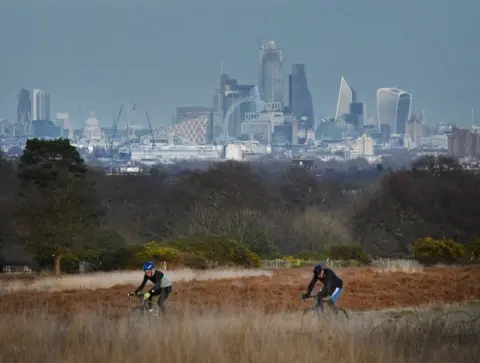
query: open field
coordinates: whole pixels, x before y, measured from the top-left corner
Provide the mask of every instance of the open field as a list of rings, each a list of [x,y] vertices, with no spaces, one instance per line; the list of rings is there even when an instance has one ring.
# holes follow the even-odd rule
[[[464,363],[477,362],[480,351],[478,340],[480,333],[480,316],[471,312],[479,306],[467,308],[463,307],[442,308],[440,312],[429,309],[394,315],[383,312],[354,313],[348,322],[339,323],[328,318],[322,321],[315,321],[303,328],[298,313],[267,315],[255,310],[250,310],[239,313],[217,312],[201,314],[187,312],[182,316],[172,316],[165,320],[143,318],[139,320],[129,317],[114,319],[98,313],[82,313],[61,317],[40,312],[15,314],[0,313],[0,326],[9,328],[0,330],[1,352],[0,363],[35,363],[52,362],[75,363],[145,363],[155,361],[170,363],[218,362],[223,363],[306,363],[310,362],[341,363]],[[448,314],[443,313],[454,308],[467,311]]]
[[[480,315],[480,296],[480,266],[418,269],[410,273],[364,268],[352,268],[337,270],[345,282],[345,292],[339,303],[350,310],[350,320],[332,320],[331,316],[302,325],[299,310],[309,305],[298,298],[310,279],[310,268],[272,271],[254,271],[231,270],[200,272],[186,270],[168,271],[174,282],[174,292],[167,302],[168,319],[150,318],[136,319],[127,313],[133,303],[125,296],[142,278],[142,272],[128,272],[65,277],[61,279],[29,276],[0,279],[0,286],[5,290],[0,300],[0,326],[9,328],[0,330],[1,351],[0,362],[32,363],[49,362],[77,363],[143,363],[159,360],[169,363],[211,362],[240,363],[302,363],[306,362],[383,363],[477,362],[479,357]]]
[[[197,272],[189,270],[169,271],[169,275],[174,281],[174,291],[167,303],[168,308],[174,310],[182,310],[186,307],[191,310],[221,310],[226,307],[230,308],[252,308],[270,312],[295,311],[304,308],[307,304],[298,298],[305,289],[311,276],[310,268],[271,271],[251,270],[232,270]],[[429,268],[419,273],[385,272],[367,268],[350,268],[338,270],[345,283],[344,293],[339,303],[347,309],[360,310],[394,308],[444,303],[453,303],[480,299],[480,265],[467,267]],[[123,272],[121,273],[95,274],[80,276],[69,276],[59,279],[42,277],[4,280],[0,282],[1,291],[11,291],[0,299],[0,311],[19,311],[46,308],[51,311],[68,313],[89,310],[107,309],[111,313],[122,314],[132,303],[125,295],[141,282],[142,272]]]

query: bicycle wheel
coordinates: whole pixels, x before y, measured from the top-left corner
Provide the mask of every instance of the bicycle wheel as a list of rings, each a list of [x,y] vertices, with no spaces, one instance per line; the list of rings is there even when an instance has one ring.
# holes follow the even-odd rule
[[[349,319],[349,317],[348,313],[344,308],[340,307],[335,307],[336,313],[336,315],[342,317],[340,318],[344,318]]]
[[[308,328],[312,326],[312,324],[317,324],[319,321],[319,317],[320,319],[321,312],[319,307],[310,307],[303,310],[301,318],[301,328],[303,331],[308,330]]]

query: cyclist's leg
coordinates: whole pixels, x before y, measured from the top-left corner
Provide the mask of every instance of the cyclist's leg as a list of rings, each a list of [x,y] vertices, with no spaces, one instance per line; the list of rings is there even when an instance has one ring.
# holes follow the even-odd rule
[[[324,310],[324,300],[323,300],[327,295],[327,291],[325,287],[323,287],[321,291],[317,294],[317,308],[319,308],[322,313]]]
[[[165,313],[165,309],[164,304],[166,300],[172,291],[172,286],[168,286],[168,287],[161,288],[160,294],[157,303],[162,313]]]
[[[153,297],[151,296],[146,300],[146,304],[149,311],[152,311],[153,309]]]
[[[342,288],[336,288],[331,295],[330,299],[329,300],[329,305],[335,313],[336,315],[338,312],[338,310],[335,305],[336,301],[340,298],[342,292]]]

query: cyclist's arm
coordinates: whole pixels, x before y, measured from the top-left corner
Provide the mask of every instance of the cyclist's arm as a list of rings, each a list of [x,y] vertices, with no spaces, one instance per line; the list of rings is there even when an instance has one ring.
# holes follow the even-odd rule
[[[313,276],[312,279],[309,284],[307,288],[307,294],[310,295],[318,279],[317,276]]]
[[[330,275],[329,274],[325,280],[324,286],[322,290],[322,297],[323,299],[327,299],[330,297],[329,294],[332,290],[333,282],[333,277]]]
[[[164,276],[164,275],[162,272],[158,271],[156,271],[157,276],[155,285],[149,290],[149,293],[153,296],[160,294],[161,288],[161,282]]]
[[[140,292],[145,286],[148,280],[147,276],[145,274],[142,282],[140,286],[139,285],[135,291],[134,291],[136,294]]]

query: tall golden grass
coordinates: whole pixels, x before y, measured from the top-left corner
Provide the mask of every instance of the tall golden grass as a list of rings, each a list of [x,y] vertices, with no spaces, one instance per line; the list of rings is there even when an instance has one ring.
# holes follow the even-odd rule
[[[269,316],[254,310],[240,312],[230,311],[213,313],[195,314],[185,311],[179,315],[170,314],[168,319],[126,316],[115,320],[102,312],[66,316],[50,315],[40,311],[12,315],[0,312],[0,327],[1,363],[42,363],[51,362],[74,363],[148,363],[154,362],[177,363],[234,363],[304,363],[308,362],[343,363],[420,363],[478,362],[480,354],[479,340],[480,332],[480,321],[465,313],[454,314],[430,313],[406,313],[387,319],[385,313],[354,314],[346,324],[327,318],[302,327],[300,316],[296,314],[284,314]]]
[[[85,289],[92,290],[110,288],[117,285],[139,285],[143,277],[143,271],[115,271],[113,272],[101,272],[73,275],[64,275],[60,277],[39,277],[28,279],[4,279],[0,280],[0,294],[5,294],[20,291],[30,291],[34,292],[47,291],[49,292]],[[271,271],[259,269],[231,269],[219,269],[202,271],[189,269],[179,269],[166,272],[171,280],[175,282],[201,281],[212,280],[233,279],[247,277],[272,276],[273,272]]]

